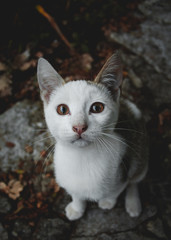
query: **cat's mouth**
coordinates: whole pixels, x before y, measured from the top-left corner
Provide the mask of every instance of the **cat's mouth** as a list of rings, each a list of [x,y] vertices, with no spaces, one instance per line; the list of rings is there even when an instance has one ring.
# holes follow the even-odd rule
[[[90,144],[90,141],[89,141],[85,139],[81,136],[79,136],[79,137],[71,142],[73,144],[79,147],[84,147]]]

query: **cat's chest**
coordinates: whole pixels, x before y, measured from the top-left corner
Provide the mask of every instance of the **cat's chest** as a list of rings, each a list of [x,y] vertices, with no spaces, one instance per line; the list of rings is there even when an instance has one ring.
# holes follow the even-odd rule
[[[105,184],[105,182],[114,177],[116,169],[114,166],[113,161],[109,158],[112,158],[104,152],[100,152],[92,148],[82,149],[83,148],[78,149],[74,149],[70,148],[57,144],[56,146],[54,159],[55,167],[56,178],[58,183],[69,192],[75,193],[79,192],[79,194],[86,195],[86,197],[93,196],[94,194],[94,198],[98,198],[102,194],[101,190],[101,186]]]

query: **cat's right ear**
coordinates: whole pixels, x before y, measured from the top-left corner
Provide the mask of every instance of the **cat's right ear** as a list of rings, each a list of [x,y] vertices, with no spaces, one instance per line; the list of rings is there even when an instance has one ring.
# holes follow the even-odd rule
[[[41,93],[42,100],[46,103],[48,103],[51,95],[52,93],[56,88],[57,87],[63,85],[65,82],[62,77],[58,74],[48,61],[43,58],[40,58],[38,61],[37,74],[38,81]]]
[[[111,94],[115,101],[116,100],[119,98],[120,94],[120,89],[122,81],[122,66],[120,58],[119,53],[117,50],[106,62],[99,73],[98,74],[94,81],[96,83],[100,83],[106,86],[111,93]]]

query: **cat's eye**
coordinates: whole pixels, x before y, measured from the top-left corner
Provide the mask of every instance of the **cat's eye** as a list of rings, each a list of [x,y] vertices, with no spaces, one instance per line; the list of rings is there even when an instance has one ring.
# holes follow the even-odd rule
[[[101,113],[104,109],[104,104],[99,102],[96,102],[92,104],[90,108],[90,113]]]
[[[57,113],[60,115],[65,115],[69,114],[69,107],[68,106],[64,104],[59,104],[61,105],[58,105],[57,109]]]

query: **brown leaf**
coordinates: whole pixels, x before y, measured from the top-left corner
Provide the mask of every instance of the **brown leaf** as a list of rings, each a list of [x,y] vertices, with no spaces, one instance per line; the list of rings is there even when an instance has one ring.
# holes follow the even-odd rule
[[[8,76],[5,74],[4,74],[0,76],[0,97],[3,97],[11,95],[11,81],[9,77],[10,76]]]
[[[42,204],[42,202],[40,200],[37,204],[37,208],[41,208]]]
[[[14,200],[16,200],[20,195],[20,193],[23,189],[23,187],[20,181],[13,179],[8,183],[9,191],[8,196]]]
[[[92,67],[93,58],[92,58],[90,54],[86,53],[82,55],[80,61],[81,59],[81,62],[83,69],[87,71],[91,69]]]
[[[26,49],[24,52],[16,56],[14,60],[13,67],[15,69],[20,69],[25,62],[28,61],[28,60],[30,56],[30,49]]]
[[[54,189],[55,194],[56,193],[59,192],[60,188],[58,184],[56,182],[54,178],[52,178],[50,182],[50,188]]]
[[[10,148],[16,147],[14,146],[16,145],[12,142],[6,142],[6,146]]]
[[[9,187],[3,182],[0,182],[0,190],[6,193],[7,195],[9,191]]]
[[[158,115],[159,121],[159,125],[162,126],[163,125],[165,120],[168,121],[170,121],[171,119],[171,111],[168,109],[166,109]]]
[[[6,71],[7,69],[7,67],[4,63],[0,62],[0,71]]]
[[[25,151],[28,153],[33,153],[33,147],[29,145],[26,145],[25,147]]]

